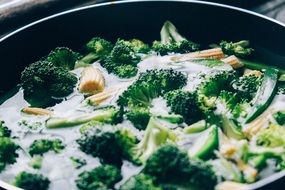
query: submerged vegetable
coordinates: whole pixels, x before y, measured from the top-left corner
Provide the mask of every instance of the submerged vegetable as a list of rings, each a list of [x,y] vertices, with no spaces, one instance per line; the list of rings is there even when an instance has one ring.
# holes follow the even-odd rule
[[[49,190],[68,189],[91,190],[172,190],[189,189],[198,190],[246,188],[253,187],[247,184],[262,183],[268,176],[281,175],[280,171],[285,169],[285,116],[284,69],[271,67],[268,63],[260,64],[254,60],[244,60],[244,58],[255,58],[247,40],[233,42],[223,39],[219,46],[198,50],[200,46],[182,36],[171,22],[166,21],[161,30],[161,40],[153,42],[151,46],[136,38],[130,39],[117,38],[114,43],[99,37],[92,38],[82,49],[80,54],[65,47],[56,48],[48,55],[26,67],[22,73],[19,92],[0,105],[0,179],[8,181],[15,178],[14,185],[26,189]]]

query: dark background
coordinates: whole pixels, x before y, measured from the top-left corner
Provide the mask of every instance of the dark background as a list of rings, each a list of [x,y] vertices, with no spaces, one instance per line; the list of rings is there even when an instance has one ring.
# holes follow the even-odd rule
[[[66,10],[86,5],[95,4],[105,2],[108,0],[19,0],[15,3],[9,4],[10,0],[0,0],[0,37],[20,27],[44,17]],[[207,0],[209,1],[227,4],[244,8],[263,14],[276,19],[285,23],[285,0]],[[8,4],[4,5],[6,1]]]

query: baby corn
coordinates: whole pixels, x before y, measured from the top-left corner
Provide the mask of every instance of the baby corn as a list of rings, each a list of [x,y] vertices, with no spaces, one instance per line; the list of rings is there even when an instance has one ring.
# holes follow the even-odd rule
[[[222,59],[223,62],[229,64],[234,68],[232,69],[237,69],[243,67],[244,65],[236,56],[232,55],[233,56],[230,56],[226,58]]]
[[[46,109],[33,107],[25,107],[27,108],[23,108],[22,111],[24,113],[32,115],[51,115],[54,113],[51,111]]]
[[[81,93],[92,94],[94,94],[103,91],[105,87],[105,80],[100,70],[91,66],[84,68],[84,69],[81,74],[81,78],[79,86],[79,90]]]
[[[190,59],[197,58],[212,58],[219,59],[224,58],[224,54],[221,48],[215,48],[211,49],[205,50],[189,53],[180,55],[171,57],[170,59],[175,62],[181,62],[186,61]]]
[[[111,87],[104,90],[104,91],[97,94],[91,96],[86,99],[88,103],[88,104],[93,105],[98,105],[103,102],[109,98],[113,96],[120,90],[124,87],[122,86],[113,86],[115,87]]]

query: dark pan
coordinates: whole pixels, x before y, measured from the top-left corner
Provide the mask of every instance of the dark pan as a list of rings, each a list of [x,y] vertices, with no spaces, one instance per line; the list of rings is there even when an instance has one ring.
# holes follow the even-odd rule
[[[114,40],[119,37],[124,38],[138,38],[148,42],[159,39],[159,32],[162,25],[165,20],[170,20],[176,25],[180,32],[188,38],[205,45],[206,44],[218,42],[223,39],[234,40],[249,39],[255,48],[257,56],[265,63],[285,68],[285,25],[277,21],[255,13],[241,9],[219,4],[206,2],[175,0],[153,1],[134,1],[114,2],[80,8],[64,12],[38,21],[13,32],[0,40],[0,52],[1,72],[0,79],[1,83],[0,88],[1,93],[7,92],[14,87],[19,81],[20,73],[25,66],[37,60],[48,53],[52,49],[59,46],[66,46],[78,51],[82,45],[89,39],[94,36],[100,36],[110,40]],[[262,187],[264,189],[281,189],[282,184],[285,184],[285,179],[283,179],[285,172],[281,172],[250,186],[253,189]]]

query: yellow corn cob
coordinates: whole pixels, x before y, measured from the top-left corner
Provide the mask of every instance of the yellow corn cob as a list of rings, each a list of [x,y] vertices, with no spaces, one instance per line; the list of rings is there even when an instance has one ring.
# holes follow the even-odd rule
[[[230,181],[225,181],[221,183],[217,185],[218,186],[214,189],[221,190],[245,190],[249,189],[247,185],[241,183]]]
[[[52,111],[46,109],[33,107],[25,107],[27,108],[23,108],[22,111],[24,113],[32,115],[51,115],[53,114]]]
[[[189,53],[171,57],[170,59],[175,62],[181,62],[189,60],[195,58],[212,58],[219,59],[224,58],[224,54],[221,48],[215,48],[211,49],[205,50]]]
[[[262,76],[262,72],[261,72],[257,70],[245,70],[244,75],[244,76],[248,76],[252,75],[257,77],[261,77]]]
[[[236,56],[232,55],[233,56],[230,56],[226,58],[222,59],[223,62],[229,64],[234,68],[232,69],[237,69],[243,67],[244,65]]]
[[[84,68],[84,69],[81,74],[81,78],[79,86],[79,91],[83,93],[90,94],[94,94],[103,91],[105,87],[105,80],[100,70],[91,66]]]
[[[116,86],[110,87],[104,90],[104,91],[97,94],[91,96],[86,99],[89,104],[92,105],[98,105],[103,102],[109,98],[113,96],[123,88],[124,88],[124,85],[118,85],[120,86]]]

